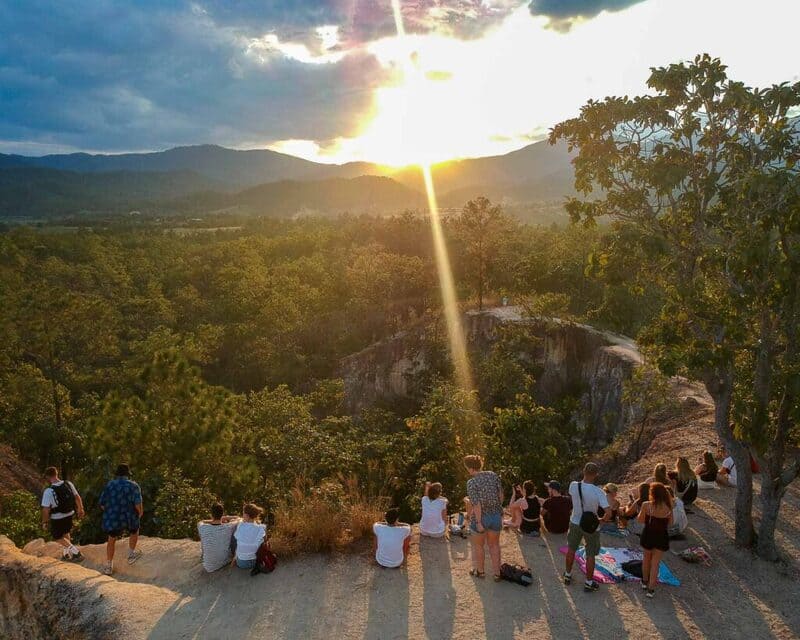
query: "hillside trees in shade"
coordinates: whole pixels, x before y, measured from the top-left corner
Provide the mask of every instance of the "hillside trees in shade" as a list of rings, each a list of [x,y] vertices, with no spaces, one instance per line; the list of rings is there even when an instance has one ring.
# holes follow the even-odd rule
[[[586,195],[594,191],[592,199],[572,198],[566,207],[574,220],[589,224],[606,215],[635,229],[644,241],[663,249],[654,253],[648,273],[664,292],[661,312],[642,334],[664,372],[683,371],[703,381],[716,404],[715,428],[736,461],[739,486],[736,503],[736,543],[747,546],[755,544],[762,558],[776,559],[774,527],[784,492],[800,471],[798,419],[800,412],[798,281],[800,277],[800,192],[797,163],[800,158],[800,119],[790,117],[800,104],[800,83],[752,89],[727,77],[726,68],[719,60],[703,54],[691,62],[653,69],[648,83],[654,95],[588,102],[579,116],[555,126],[550,141],[566,140],[579,153],[574,161],[576,189]],[[761,521],[757,537],[752,520],[751,453],[762,464]]]

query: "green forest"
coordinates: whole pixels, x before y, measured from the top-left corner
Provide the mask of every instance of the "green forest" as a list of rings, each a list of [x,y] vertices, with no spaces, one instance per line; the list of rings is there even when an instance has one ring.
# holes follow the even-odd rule
[[[352,514],[353,504],[396,503],[412,519],[424,480],[441,480],[455,505],[463,494],[462,454],[480,449],[507,483],[555,476],[564,479],[584,457],[570,397],[557,406],[537,406],[531,391],[537,372],[518,357],[524,328],[504,334],[487,357],[473,358],[474,392],[453,386],[444,342],[441,361],[420,383],[418,399],[348,414],[337,369],[340,359],[416,322],[439,318],[441,301],[428,214],[407,211],[393,216],[286,219],[251,217],[226,230],[165,229],[163,225],[112,218],[76,229],[8,227],[0,236],[0,438],[39,468],[56,463],[76,482],[86,501],[88,518],[80,524],[80,542],[100,540],[97,494],[119,461],[128,461],[144,492],[143,534],[171,537],[188,536],[214,496],[234,510],[244,501],[255,501],[286,522],[313,498]],[[800,83],[757,91],[728,79],[723,64],[708,57],[652,71],[649,96],[589,102],[578,117],[555,126],[550,141],[566,141],[574,151],[575,184],[579,194],[565,203],[574,224],[548,227],[524,223],[482,197],[443,221],[462,308],[496,305],[503,297],[534,315],[582,321],[634,337],[665,375],[682,374],[703,382],[717,405],[717,430],[743,470],[751,453],[762,463],[762,509],[777,516],[783,493],[800,471],[795,447],[800,435],[800,192],[796,164],[800,157],[795,110],[800,103]],[[763,517],[757,537],[750,504],[737,504],[736,541],[775,558],[774,521]],[[753,480],[742,470],[746,490]]]

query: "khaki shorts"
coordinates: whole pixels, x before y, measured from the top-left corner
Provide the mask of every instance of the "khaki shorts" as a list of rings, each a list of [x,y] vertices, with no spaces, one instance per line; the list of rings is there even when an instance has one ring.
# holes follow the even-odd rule
[[[599,530],[592,533],[587,533],[582,530],[580,526],[570,522],[567,539],[569,549],[573,552],[577,550],[583,539],[585,542],[585,552],[587,556],[594,556],[598,555],[600,548],[600,535]]]

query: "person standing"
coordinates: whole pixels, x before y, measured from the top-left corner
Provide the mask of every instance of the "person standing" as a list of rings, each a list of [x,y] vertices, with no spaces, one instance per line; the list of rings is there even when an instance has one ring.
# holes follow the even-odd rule
[[[638,517],[638,521],[644,525],[641,537],[641,544],[644,550],[642,569],[642,588],[646,590],[647,598],[653,598],[655,593],[654,589],[658,579],[658,571],[661,558],[665,552],[669,550],[669,538],[668,531],[673,519],[673,503],[672,498],[666,486],[661,483],[651,483],[649,493],[650,500],[644,503]]]
[[[565,570],[563,575],[564,585],[570,585],[572,578],[572,569],[576,552],[582,540],[585,544],[586,578],[583,589],[588,592],[599,590],[599,585],[594,579],[595,558],[600,549],[600,535],[598,530],[600,522],[610,520],[611,512],[605,491],[594,484],[598,474],[598,466],[590,461],[584,467],[582,480],[570,482],[569,492],[572,499],[572,511],[568,533],[568,549]],[[605,511],[602,520],[597,516],[601,508]]]
[[[503,500],[503,491],[500,479],[493,471],[483,471],[483,459],[477,455],[468,455],[463,460],[470,477],[467,483],[467,492],[472,508],[470,527],[473,533],[470,537],[472,550],[472,568],[469,575],[481,578],[485,576],[485,547],[488,546],[495,581],[501,581],[500,568],[500,534],[502,530]]]
[[[108,482],[100,495],[99,504],[103,511],[102,520],[102,527],[107,536],[107,564],[103,571],[107,575],[112,575],[116,541],[120,537],[127,532],[129,536],[128,564],[133,564],[142,556],[142,552],[136,549],[139,536],[140,520],[143,514],[143,504],[141,490],[138,484],[130,479],[130,469],[128,465],[123,463],[117,467],[114,479]]]
[[[542,503],[541,517],[544,523],[546,529],[549,533],[560,534],[566,533],[568,530],[572,506],[572,502],[570,498],[561,494],[562,486],[557,480],[552,480],[544,484],[548,490],[549,497],[545,499]]]
[[[52,466],[45,468],[44,477],[50,485],[43,492],[41,503],[42,511],[42,526],[45,531],[49,528],[53,540],[62,546],[62,560],[80,562],[84,559],[79,549],[71,542],[71,533],[74,517],[81,519],[84,515],[84,506],[80,495],[72,482],[60,480],[57,467]]]

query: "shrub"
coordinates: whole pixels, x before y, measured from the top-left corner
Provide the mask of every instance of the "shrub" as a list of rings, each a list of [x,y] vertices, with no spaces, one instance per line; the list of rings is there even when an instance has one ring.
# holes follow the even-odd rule
[[[164,482],[156,497],[155,504],[154,517],[158,535],[165,538],[185,538],[198,539],[197,523],[200,519],[210,518],[210,507],[216,500],[215,496],[205,486],[197,487],[192,486],[177,470],[165,475]]]
[[[19,547],[36,538],[41,537],[42,533],[40,526],[40,509],[38,501],[34,495],[24,490],[18,490],[0,498],[0,534],[6,535]]]
[[[270,533],[272,547],[276,554],[286,557],[302,553],[327,552],[339,549],[366,536],[371,530],[374,522],[381,519],[387,499],[368,497],[362,494],[354,479],[324,482],[321,486],[308,489],[300,483],[294,488],[289,498],[281,502],[275,510],[275,524]]]

